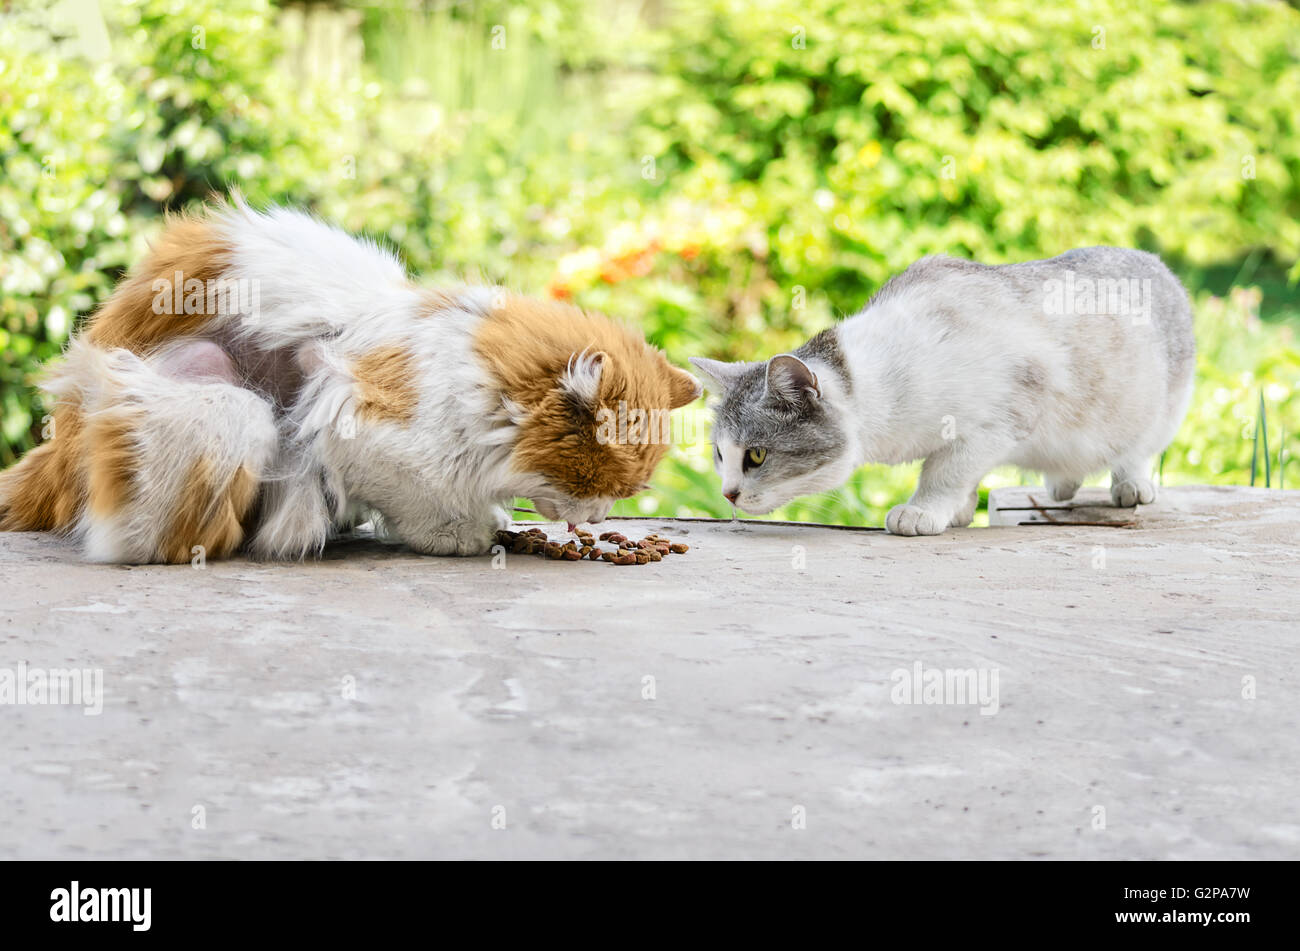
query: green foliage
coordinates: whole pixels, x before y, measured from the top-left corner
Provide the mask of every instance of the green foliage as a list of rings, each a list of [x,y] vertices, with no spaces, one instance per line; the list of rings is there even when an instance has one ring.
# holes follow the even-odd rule
[[[105,0],[112,55],[102,61],[79,54],[68,27],[50,29],[45,8],[5,8],[0,24],[0,466],[39,439],[43,411],[30,379],[141,251],[163,212],[237,186],[253,201],[301,204],[397,247],[414,271],[436,278],[479,278],[572,300],[632,321],[679,363],[695,353],[741,360],[783,351],[865,302],[882,281],[924,253],[947,252],[993,262],[1047,256],[1072,246],[1106,243],[1147,247],[1165,255],[1194,289],[1201,377],[1187,423],[1165,460],[1165,481],[1248,482],[1260,392],[1264,396],[1276,484],[1279,439],[1300,431],[1300,364],[1289,324],[1300,325],[1295,282],[1300,251],[1300,13],[1279,3],[1003,3],[690,0],[664,12],[652,30],[637,18],[639,4],[605,0],[367,5],[360,19],[367,59],[354,76],[318,78],[292,65],[270,0]],[[623,513],[727,515],[704,438],[675,448],[647,494],[619,505]],[[839,492],[787,505],[776,517],[876,524],[912,485],[916,467],[867,467]],[[1235,285],[1257,280],[1268,296]],[[1286,484],[1300,484],[1290,459]]]
[[[1270,479],[1275,488],[1282,477],[1287,486],[1300,485],[1300,467],[1277,437],[1296,433],[1300,422],[1300,351],[1292,325],[1276,326],[1259,319],[1260,294],[1257,289],[1236,288],[1227,298],[1208,296],[1197,299],[1198,375],[1196,389],[1188,415],[1178,437],[1167,453],[1165,481],[1175,483],[1206,482],[1250,483],[1253,458],[1261,486],[1264,482],[1263,441],[1255,439],[1261,428],[1261,405],[1267,421]]]
[[[1300,14],[1280,4],[1132,4],[1123,0],[1073,5],[1024,1],[932,0],[907,4],[704,0],[680,5],[664,47],[659,90],[647,112],[652,150],[665,156],[667,188],[689,189],[692,176],[714,178],[718,201],[738,202],[765,226],[771,272],[783,289],[798,283],[825,293],[836,311],[855,311],[874,287],[924,253],[944,252],[997,264],[1093,244],[1143,246],[1202,266],[1265,246],[1290,263],[1300,255]]]
[[[39,434],[41,410],[27,382],[34,367],[57,354],[75,321],[112,287],[112,274],[130,258],[130,230],[118,189],[103,186],[112,179],[118,157],[106,141],[112,130],[114,113],[85,98],[95,88],[104,88],[106,102],[117,88],[110,70],[58,55],[52,44],[40,47],[38,35],[17,18],[0,22],[0,273],[0,465],[7,464]]]

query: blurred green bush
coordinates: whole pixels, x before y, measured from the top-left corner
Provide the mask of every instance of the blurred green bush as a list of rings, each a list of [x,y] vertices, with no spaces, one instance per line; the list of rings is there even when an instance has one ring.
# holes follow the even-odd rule
[[[264,0],[105,0],[112,57],[94,62],[42,7],[6,7],[0,30],[0,465],[39,440],[43,412],[30,380],[159,227],[160,213],[237,185],[255,202],[292,201],[398,247],[414,271],[440,278],[477,277],[572,300],[634,321],[678,362],[697,352],[736,360],[778,353],[864,303],[885,278],[924,253],[945,252],[995,262],[1045,256],[1101,242],[1151,248],[1172,262],[1196,293],[1202,376],[1189,420],[1163,463],[1166,481],[1247,482],[1259,393],[1263,390],[1271,434],[1300,429],[1296,298],[1270,302],[1264,321],[1257,292],[1200,290],[1202,273],[1262,255],[1279,274],[1300,259],[1300,13],[1280,3],[893,3],[692,1],[668,8],[651,28],[613,0],[366,7],[361,28],[368,56],[356,75],[327,81],[288,67],[276,8]],[[623,512],[726,514],[704,444],[676,448],[646,495],[621,505]],[[910,489],[914,467],[871,468],[840,492],[791,504],[778,517],[874,523]],[[1300,471],[1288,462],[1287,484],[1300,485]]]

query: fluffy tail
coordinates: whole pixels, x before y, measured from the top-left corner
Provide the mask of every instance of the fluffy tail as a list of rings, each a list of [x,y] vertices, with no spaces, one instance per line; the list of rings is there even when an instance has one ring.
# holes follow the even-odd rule
[[[229,555],[242,543],[257,501],[259,484],[275,451],[277,432],[270,405],[252,392],[223,382],[177,380],[127,350],[106,351],[77,340],[48,388],[60,398],[52,438],[0,477],[0,530],[63,530],[81,539],[91,560],[126,563],[181,562]]]
[[[85,537],[91,556],[114,561],[189,560],[190,545],[181,559],[181,541],[165,542],[149,524],[171,516],[175,531],[218,553],[231,548],[238,532],[213,528],[217,498],[227,496],[240,519],[252,503],[257,480],[248,487],[249,473],[237,474],[243,462],[258,463],[270,429],[269,408],[255,395],[231,386],[189,383],[166,376],[143,359],[209,329],[212,321],[230,317],[215,306],[236,245],[233,230],[242,206],[236,198],[236,208],[221,204],[199,216],[173,216],[144,258],[101,305],[44,387],[59,397],[49,440],[0,475],[0,530],[76,532]],[[182,472],[169,472],[171,464],[186,466]]]

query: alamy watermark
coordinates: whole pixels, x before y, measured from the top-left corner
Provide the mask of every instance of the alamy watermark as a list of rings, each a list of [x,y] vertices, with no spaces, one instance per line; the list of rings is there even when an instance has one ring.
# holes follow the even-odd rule
[[[78,880],[72,880],[68,888],[56,888],[50,893],[51,905],[49,915],[51,922],[129,923],[136,932],[150,931],[151,926],[151,887],[98,888],[82,886]]]
[[[85,716],[99,716],[103,709],[103,669],[55,668],[30,668],[24,661],[15,668],[0,668],[0,705],[77,705],[82,707]]]
[[[1078,276],[1071,270],[1067,270],[1063,279],[1052,278],[1044,282],[1043,312],[1050,316],[1110,316],[1131,317],[1134,325],[1147,324],[1151,321],[1152,299],[1152,280],[1148,278],[1095,278]]]
[[[662,408],[630,408],[625,400],[619,400],[617,410],[603,406],[595,413],[597,442],[601,445],[617,444],[622,445],[693,445],[704,441],[708,426],[707,413],[692,407],[675,412]]]
[[[152,302],[152,313],[172,315],[240,316],[250,322],[260,318],[260,280],[245,278],[219,278],[203,280],[196,278],[185,278],[183,271],[177,270],[172,278],[158,278],[152,281],[151,288],[155,295]]]
[[[891,673],[891,699],[894,704],[955,705],[978,705],[981,716],[993,716],[999,711],[999,668],[925,668],[919,660],[910,668],[898,668]]]

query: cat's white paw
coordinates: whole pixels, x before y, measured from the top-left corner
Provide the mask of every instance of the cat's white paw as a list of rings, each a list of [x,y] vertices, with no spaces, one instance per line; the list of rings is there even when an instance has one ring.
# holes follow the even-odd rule
[[[886,530],[893,534],[906,536],[927,535],[936,535],[941,533],[949,526],[950,517],[910,504],[900,504],[891,509],[886,518]]]
[[[1112,480],[1110,492],[1113,503],[1118,507],[1131,508],[1138,504],[1149,504],[1154,502],[1156,497],[1156,487],[1150,480],[1143,478],[1128,478],[1121,481]]]
[[[1081,486],[1081,481],[1069,479],[1047,479],[1047,487],[1053,500],[1063,502],[1074,498]]]
[[[493,522],[457,522],[441,526],[428,532],[416,534],[403,532],[399,523],[398,532],[408,545],[421,553],[438,556],[476,556],[488,553],[494,541],[496,528]]]

